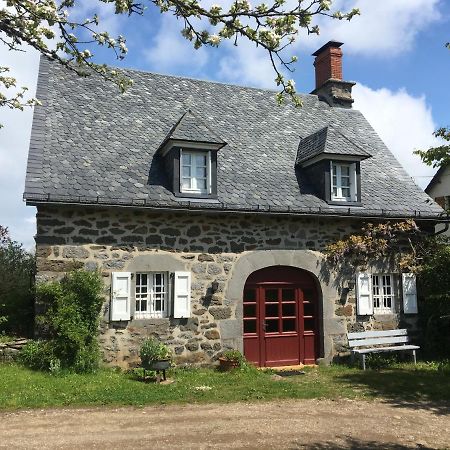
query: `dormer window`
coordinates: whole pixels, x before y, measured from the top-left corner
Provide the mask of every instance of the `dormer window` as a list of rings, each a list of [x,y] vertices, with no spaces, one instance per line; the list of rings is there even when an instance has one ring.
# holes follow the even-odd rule
[[[296,163],[296,168],[299,172],[299,176],[309,181],[317,196],[331,205],[361,206],[361,161],[371,157],[369,153],[347,137],[339,130],[330,125],[315,132],[301,139],[298,147]]]
[[[227,144],[189,109],[171,129],[158,150],[158,156],[162,157],[168,178],[168,186],[176,197],[193,201],[206,199],[217,201],[217,152]]]
[[[211,153],[209,152],[180,149],[181,160],[180,169],[180,191],[183,193],[206,194],[210,193]]]
[[[352,202],[357,201],[356,194],[356,187],[357,183],[356,174],[356,164],[343,163],[334,161],[330,161],[331,171],[331,200],[333,201]]]

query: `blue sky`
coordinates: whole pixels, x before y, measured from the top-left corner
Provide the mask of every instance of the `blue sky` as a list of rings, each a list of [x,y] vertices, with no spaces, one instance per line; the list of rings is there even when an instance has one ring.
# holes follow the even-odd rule
[[[424,148],[436,142],[431,134],[437,126],[450,126],[450,90],[448,84],[450,72],[450,51],[443,47],[450,39],[450,0],[336,0],[335,4],[343,9],[359,6],[362,14],[350,23],[325,20],[321,21],[321,36],[301,36],[290,52],[300,58],[293,76],[299,92],[310,92],[314,87],[313,52],[330,39],[341,40],[344,44],[344,79],[358,82],[354,89],[355,107],[362,111],[400,162],[419,185],[425,187],[435,171],[423,165],[412,153],[415,148]],[[100,61],[124,67],[274,89],[274,74],[264,52],[242,41],[237,48],[226,42],[220,49],[203,48],[196,52],[180,35],[181,23],[171,16],[160,14],[151,4],[143,17],[128,18],[115,16],[110,8],[101,4],[101,29],[107,29],[113,34],[126,35],[129,54],[123,62],[116,61],[111,53],[106,51],[97,52],[96,57]],[[21,199],[23,188],[32,115],[30,110],[23,113],[2,109],[0,113],[0,120],[5,126],[0,132],[0,191],[1,195],[0,224],[9,226],[13,238],[23,242],[27,248],[32,248],[35,229],[35,209],[24,205]],[[34,92],[39,55],[31,51],[16,53],[9,52],[0,44],[0,64],[11,66],[21,85],[28,85]],[[76,12],[82,19],[96,11],[91,7],[98,2],[83,0]],[[0,0],[0,8],[5,4]],[[208,0],[204,4],[213,4]]]

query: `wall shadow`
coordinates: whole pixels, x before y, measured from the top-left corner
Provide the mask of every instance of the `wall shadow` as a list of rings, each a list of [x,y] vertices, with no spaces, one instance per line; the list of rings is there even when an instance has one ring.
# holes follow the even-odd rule
[[[424,449],[428,449],[435,448],[422,445],[418,446],[414,445],[414,446],[400,444],[381,442],[359,439],[347,436],[337,436],[336,439],[342,442],[331,441],[303,444],[299,441],[295,441],[287,448],[290,450],[298,450],[302,449],[315,450],[338,450],[343,449],[350,450],[373,449],[380,449],[400,450],[415,449],[419,448]]]
[[[340,381],[357,388],[361,388],[375,398],[381,398],[385,402],[395,407],[402,408],[406,407],[411,408],[428,410],[438,415],[450,415],[450,377],[448,373],[429,370],[413,369],[388,369],[380,371],[369,370],[351,373],[345,373],[337,377]]]

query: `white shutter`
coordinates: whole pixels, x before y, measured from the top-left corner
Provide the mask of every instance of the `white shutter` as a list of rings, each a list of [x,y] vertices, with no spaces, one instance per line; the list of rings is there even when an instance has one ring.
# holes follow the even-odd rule
[[[418,312],[417,301],[416,276],[412,273],[402,273],[402,279],[403,301],[403,310],[405,314],[415,314]]]
[[[130,320],[130,308],[131,286],[131,272],[113,272],[112,275],[111,308],[111,320],[113,321]]]
[[[370,273],[366,272],[358,272],[357,275],[357,315],[372,315],[373,313],[372,285],[372,278]]]
[[[174,297],[173,318],[186,318],[190,317],[191,309],[191,276],[190,272],[174,272]]]

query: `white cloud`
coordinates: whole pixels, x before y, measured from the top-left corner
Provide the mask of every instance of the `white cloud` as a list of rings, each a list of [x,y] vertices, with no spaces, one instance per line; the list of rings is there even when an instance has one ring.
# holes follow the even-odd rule
[[[225,55],[220,59],[218,76],[221,80],[249,86],[274,89],[276,86],[274,80],[276,75],[270,62],[268,53],[261,48],[256,48],[254,44],[245,40],[240,40],[237,47],[227,42],[223,44],[223,49],[227,49]]]
[[[413,154],[414,149],[425,149],[438,142],[432,135],[436,125],[433,120],[431,109],[427,104],[424,96],[418,97],[411,96],[404,89],[394,92],[385,88],[374,90],[358,83],[354,88],[353,93],[355,100],[354,107],[362,112],[398,160],[406,170],[422,188],[425,188],[436,170],[422,163],[419,157]]]
[[[181,33],[182,23],[175,18],[166,14],[161,17],[159,30],[154,36],[151,48],[147,49],[143,51],[145,59],[152,65],[151,69],[160,72],[166,72],[175,73],[179,71],[190,74],[199,74],[208,60],[207,50],[203,47],[197,50],[194,49],[193,44],[182,37]]]
[[[440,18],[439,7],[441,0],[338,0],[333,3],[335,8],[344,11],[348,11],[355,7],[360,9],[362,15],[354,17],[351,22],[332,20],[326,17],[319,19],[321,33],[318,37],[305,36],[298,43],[309,48],[315,48],[331,39],[345,42],[345,51],[351,53],[363,53],[370,56],[375,55],[389,58],[412,48],[414,40],[419,32]]]
[[[0,224],[9,227],[12,238],[23,243],[28,248],[32,248],[34,244],[33,237],[35,233],[34,208],[25,206],[22,200],[29,142],[31,130],[32,110],[27,108],[24,112],[0,107],[0,121],[4,126],[0,131],[0,190],[2,198],[0,213]],[[34,96],[36,84],[39,58],[37,52],[29,49],[24,52],[16,52],[8,51],[4,46],[0,46],[0,60],[3,65],[11,68],[11,73],[17,80],[17,86],[28,86],[30,97]]]

